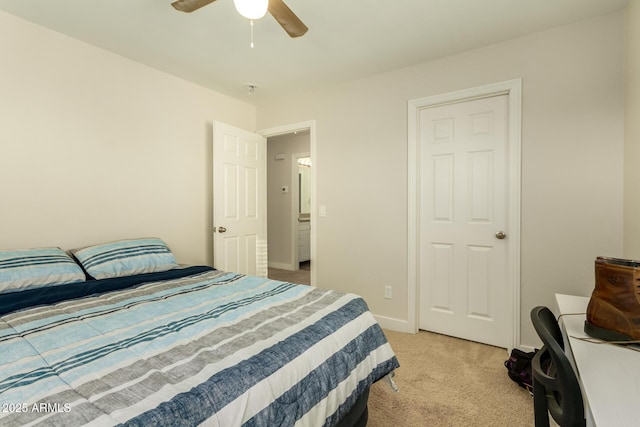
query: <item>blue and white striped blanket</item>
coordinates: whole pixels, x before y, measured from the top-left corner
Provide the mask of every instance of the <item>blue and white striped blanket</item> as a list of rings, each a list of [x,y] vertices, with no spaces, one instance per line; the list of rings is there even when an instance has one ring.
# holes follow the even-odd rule
[[[148,425],[277,426],[284,425],[327,426],[336,424],[366,388],[398,367],[398,362],[378,325],[362,299],[355,295],[219,271],[210,271],[182,278],[147,283],[126,289],[22,310],[0,316],[0,426],[53,425],[68,427],[79,425]]]

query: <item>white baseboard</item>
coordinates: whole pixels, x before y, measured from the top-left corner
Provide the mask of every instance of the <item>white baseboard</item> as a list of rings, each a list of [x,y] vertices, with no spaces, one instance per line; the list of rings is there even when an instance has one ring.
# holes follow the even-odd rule
[[[374,313],[374,317],[383,329],[387,329],[399,332],[410,333],[414,333],[414,331],[410,331],[409,328],[408,321],[399,319],[392,318],[384,316],[376,315]]]

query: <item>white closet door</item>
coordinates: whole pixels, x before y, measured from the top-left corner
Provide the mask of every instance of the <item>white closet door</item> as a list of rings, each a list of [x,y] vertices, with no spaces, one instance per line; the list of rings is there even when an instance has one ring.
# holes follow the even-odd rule
[[[420,328],[449,335],[502,347],[509,347],[507,285],[507,195],[506,170],[508,138],[508,97],[503,95],[422,109],[419,117],[420,151],[420,237],[419,244]]]

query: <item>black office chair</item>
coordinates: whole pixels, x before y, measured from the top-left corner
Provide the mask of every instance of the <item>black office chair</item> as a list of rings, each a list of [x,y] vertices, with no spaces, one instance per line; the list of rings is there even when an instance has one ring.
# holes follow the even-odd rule
[[[540,306],[534,308],[531,312],[531,319],[535,329],[544,344],[534,357],[532,363],[535,427],[549,427],[549,420],[548,413],[561,427],[581,427],[586,425],[584,414],[584,408],[581,390],[575,373],[564,351],[564,343],[558,322],[553,314],[547,307]]]

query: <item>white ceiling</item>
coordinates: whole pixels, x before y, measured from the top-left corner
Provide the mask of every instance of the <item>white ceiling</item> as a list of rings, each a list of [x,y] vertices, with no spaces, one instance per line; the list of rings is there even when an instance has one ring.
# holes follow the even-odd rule
[[[415,64],[618,10],[625,7],[628,0],[305,0],[284,0],[310,29],[302,38],[291,39],[270,15],[256,22],[254,30],[255,48],[250,48],[250,24],[235,11],[232,0],[219,0],[191,14],[178,12],[170,5],[172,0],[0,0],[0,9],[28,20],[211,89],[250,102],[267,99],[288,93],[359,78]],[[253,95],[247,95],[246,83],[259,86]]]

